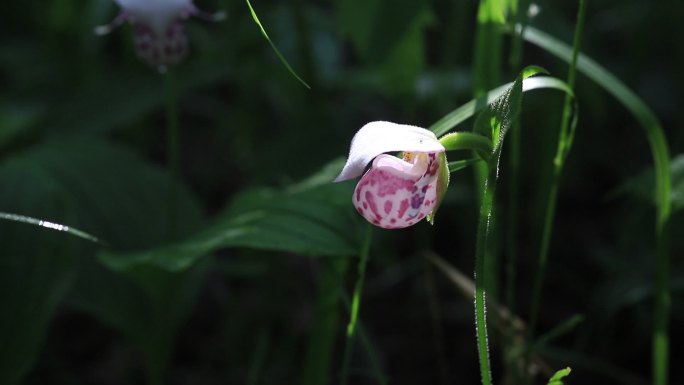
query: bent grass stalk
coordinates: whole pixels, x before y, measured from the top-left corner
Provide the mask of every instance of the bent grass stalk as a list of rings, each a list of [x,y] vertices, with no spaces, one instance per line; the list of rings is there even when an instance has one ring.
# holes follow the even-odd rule
[[[542,238],[538,258],[537,272],[534,279],[532,297],[532,307],[529,322],[528,335],[530,342],[535,334],[541,296],[541,290],[548,261],[548,256],[556,206],[560,177],[568,154],[571,147],[574,134],[574,126],[571,122],[574,114],[573,107],[573,96],[566,93],[556,153],[553,163],[552,177],[545,213]],[[567,83],[571,89],[574,88],[577,59],[579,53],[586,11],[586,0],[580,0],[574,38],[572,55],[568,72]]]
[[[580,54],[577,61],[577,70],[584,74],[612,95],[626,107],[640,123],[644,130],[652,153],[656,178],[655,183],[656,221],[655,225],[656,245],[656,276],[655,280],[656,302],[654,320],[652,349],[653,383],[657,385],[666,385],[668,381],[669,359],[669,344],[668,329],[670,302],[669,282],[670,278],[670,262],[668,238],[668,229],[671,210],[671,181],[670,158],[667,140],[662,127],[653,113],[641,99],[614,75],[587,56]],[[528,27],[522,37],[529,42],[568,62],[572,61],[572,50],[567,44],[535,28]]]

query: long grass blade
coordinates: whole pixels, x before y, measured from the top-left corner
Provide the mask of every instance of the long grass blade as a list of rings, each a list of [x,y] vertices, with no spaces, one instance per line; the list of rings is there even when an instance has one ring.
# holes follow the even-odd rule
[[[510,82],[489,91],[485,96],[473,99],[455,109],[440,119],[429,127],[438,137],[445,134],[455,127],[473,116],[500,96],[514,84]],[[554,77],[544,76],[535,76],[523,80],[522,86],[523,92],[544,89],[553,89],[565,92],[574,95],[572,89],[563,81]]]
[[[281,62],[296,79],[308,89],[312,88],[297,74],[272,41],[265,30],[249,0],[245,0],[249,9],[252,17],[254,21],[258,26],[262,34],[268,42],[278,57]]]
[[[0,212],[0,219],[10,221],[28,224],[45,228],[56,231],[64,232],[77,237],[96,243],[102,243],[98,238],[94,236],[76,228],[65,225],[59,224],[45,220],[35,218],[11,213]]]
[[[655,196],[657,214],[655,227],[656,237],[656,305],[654,321],[652,356],[653,374],[653,384],[664,385],[668,383],[669,351],[668,326],[670,303],[669,281],[670,277],[670,261],[668,239],[668,225],[671,212],[671,189],[670,158],[668,146],[664,131],[657,118],[643,101],[619,79],[595,61],[580,53],[577,64],[577,70],[584,74],[612,95],[626,107],[644,129],[649,143],[654,163],[656,191]],[[568,63],[572,60],[572,49],[565,43],[533,27],[528,27],[524,34],[525,40],[549,52]]]
[[[572,143],[576,126],[576,110],[574,106],[574,97],[569,93],[565,94],[564,105],[555,157],[553,161],[553,167],[551,185],[548,192],[548,197],[545,211],[540,248],[537,263],[537,269],[534,279],[532,291],[532,302],[528,332],[528,339],[532,341],[536,330],[543,283],[548,262],[548,257],[555,216],[557,197],[561,173]],[[579,52],[586,11],[586,0],[580,0],[573,44],[573,49],[568,72],[567,84],[570,88],[574,87],[576,72],[577,59]]]

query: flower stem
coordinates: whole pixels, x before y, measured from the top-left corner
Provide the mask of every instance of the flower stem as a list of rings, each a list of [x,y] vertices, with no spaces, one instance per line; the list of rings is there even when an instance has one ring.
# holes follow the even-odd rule
[[[468,132],[455,132],[442,136],[438,141],[444,146],[447,151],[462,150],[473,150],[483,159],[487,159],[492,150],[492,143],[491,139],[479,134]]]
[[[168,239],[173,239],[177,234],[177,197],[178,193],[177,188],[179,176],[179,154],[180,134],[177,104],[178,100],[175,79],[171,71],[167,71],[161,75],[163,77],[165,85],[166,107],[167,139],[167,166],[169,170],[168,203],[168,214],[167,231]]]
[[[492,383],[489,357],[487,327],[486,321],[485,258],[487,254],[488,240],[492,224],[493,206],[496,184],[496,163],[491,161],[488,165],[488,172],[484,182],[484,188],[479,217],[476,242],[475,269],[475,311],[476,331],[481,379],[483,385],[489,385]]]
[[[360,301],[367,263],[369,258],[370,248],[372,237],[372,225],[367,224],[366,230],[363,243],[360,252],[357,276],[354,292],[352,299],[350,314],[350,319],[347,328],[347,337],[344,352],[340,383],[344,385],[347,383],[349,365],[351,360],[351,353],[353,349],[356,326],[360,305]]]
[[[507,199],[505,263],[505,294],[504,303],[511,312],[515,312],[516,272],[518,257],[518,245],[519,231],[518,227],[520,216],[519,208],[520,192],[520,176],[522,124],[522,116],[518,115],[513,121],[509,136],[509,178]],[[509,58],[509,62],[512,72],[520,71],[524,49],[523,33],[528,21],[528,14],[529,0],[518,0],[515,12],[511,42],[511,50]],[[514,329],[510,327],[504,331],[504,349],[503,354],[505,381],[514,384],[519,384],[522,375],[517,364],[520,357],[514,342]]]

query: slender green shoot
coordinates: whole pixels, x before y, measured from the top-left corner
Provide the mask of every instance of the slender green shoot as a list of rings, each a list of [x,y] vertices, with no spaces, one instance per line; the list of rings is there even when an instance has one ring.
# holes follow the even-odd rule
[[[315,385],[328,382],[330,378],[330,370],[335,344],[337,338],[340,315],[340,301],[339,292],[344,274],[347,270],[349,265],[349,258],[328,258],[320,261],[320,272],[314,314],[314,323],[311,329],[305,357],[302,378],[299,384],[304,385]]]
[[[168,239],[172,240],[177,234],[178,217],[177,219],[178,182],[180,178],[179,164],[180,164],[179,154],[180,138],[180,133],[178,111],[178,99],[176,82],[172,71],[167,71],[161,75],[165,84],[166,108],[167,138],[167,160],[170,177],[168,191],[168,222],[167,226]]]
[[[655,310],[652,349],[653,381],[654,385],[664,385],[668,384],[669,358],[669,344],[668,329],[670,306],[670,263],[668,233],[668,228],[671,211],[671,187],[670,158],[667,140],[662,127],[653,113],[643,101],[620,80],[596,62],[585,55],[580,54],[577,63],[577,69],[611,94],[629,110],[644,129],[651,149],[656,177],[655,199],[657,212],[655,228],[656,238],[656,305]],[[572,50],[567,44],[535,28],[528,27],[523,37],[529,42],[540,47],[567,62],[572,61]]]
[[[303,85],[308,89],[312,88],[299,76],[297,74],[272,41],[268,35],[256,14],[256,13],[249,0],[245,0],[249,9],[252,17],[254,21],[258,26],[261,32],[264,37],[268,42],[278,57],[281,62],[296,79]]]
[[[251,359],[251,363],[248,371],[246,383],[249,385],[256,385],[260,382],[262,373],[264,372],[264,365],[267,353],[268,353],[270,342],[270,332],[269,327],[265,326],[260,329]]]
[[[481,97],[486,94],[488,90],[500,83],[502,66],[503,26],[505,22],[505,13],[507,2],[496,0],[480,0],[477,17],[477,28],[475,32],[473,74],[473,91],[475,97]],[[487,277],[485,284],[490,295],[496,297],[497,287],[498,264],[495,247],[487,250],[493,254],[485,258],[486,263]],[[486,163],[476,163],[473,169],[477,198],[484,197],[483,186],[488,172]]]
[[[571,372],[571,368],[567,367],[556,372],[549,380],[547,384],[548,385],[564,385],[563,379],[568,376],[569,376]]]
[[[475,306],[476,330],[481,379],[483,385],[490,385],[492,382],[490,366],[486,316],[485,279],[485,258],[487,253],[488,237],[491,231],[493,208],[494,196],[496,184],[496,171],[497,167],[490,164],[488,168],[488,173],[485,179],[477,230],[475,265]]]
[[[553,173],[546,207],[540,248],[538,256],[537,269],[534,279],[532,295],[532,306],[529,321],[528,336],[531,341],[536,330],[541,294],[541,290],[548,261],[548,256],[555,212],[560,176],[566,159],[572,144],[576,123],[573,105],[574,99],[571,94],[565,95],[563,112],[555,157],[553,161]],[[577,60],[580,48],[586,10],[586,0],[580,0],[574,38],[572,57],[568,71],[567,84],[574,88]]]
[[[354,293],[352,299],[350,313],[350,319],[347,327],[346,336],[347,334],[341,373],[341,383],[346,385],[348,376],[348,371],[351,360],[351,356],[353,348],[357,321],[360,307],[361,297],[365,275],[366,268],[369,257],[372,237],[372,226],[367,224],[366,230],[362,247],[360,252],[356,283],[355,284]]]
[[[522,127],[520,114],[512,123],[511,136],[509,140],[509,171],[507,223],[505,279],[505,303],[510,310],[514,311],[515,286],[518,245],[518,226],[519,209],[518,204],[520,187],[519,179]],[[511,49],[509,59],[510,68],[514,73],[521,70],[524,47],[522,36],[527,25],[529,0],[518,0],[514,8],[514,22],[515,28],[511,38]]]
[[[367,353],[367,357],[371,365],[377,383],[381,385],[387,385],[389,381],[382,372],[377,354],[372,344],[367,335],[364,327],[362,321],[359,320],[355,328],[355,333],[359,338],[363,347]],[[348,294],[344,291],[342,287],[339,287],[339,294],[347,310],[348,310],[351,315],[351,301]],[[343,367],[342,375],[346,373],[345,370],[349,371]],[[347,356],[346,347],[345,348],[345,356]],[[340,382],[343,383],[342,376]],[[344,377],[344,381],[346,381],[346,377]]]
[[[28,224],[45,228],[56,231],[64,232],[77,237],[96,243],[104,243],[96,237],[81,230],[69,226],[27,216],[4,212],[0,212],[0,219],[10,221]]]
[[[502,299],[511,312],[515,312],[516,272],[518,258],[519,218],[521,146],[522,140],[522,113],[513,120],[508,147],[508,181],[507,190],[505,251],[503,256],[504,260],[504,294]],[[519,0],[515,4],[513,21],[515,27],[511,36],[511,47],[509,61],[511,71],[515,73],[521,70],[524,47],[523,33],[528,21],[528,14],[529,0]],[[515,383],[511,378],[520,378],[517,362],[518,356],[515,339],[515,329],[507,328],[503,335],[504,348],[502,352],[505,371],[509,377],[509,381]]]

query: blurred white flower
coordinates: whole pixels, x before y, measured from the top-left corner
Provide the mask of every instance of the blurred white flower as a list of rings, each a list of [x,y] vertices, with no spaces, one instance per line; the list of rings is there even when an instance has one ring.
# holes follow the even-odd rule
[[[134,29],[134,44],[137,55],[145,62],[163,72],[170,66],[176,64],[184,58],[188,51],[188,41],[183,22],[192,15],[210,21],[218,21],[225,18],[225,13],[221,12],[213,14],[202,11],[195,6],[191,0],[113,0],[121,7],[121,11],[114,21],[108,25],[96,27],[95,34],[104,35],[109,33],[125,22],[130,22]]]

